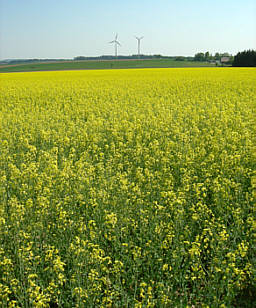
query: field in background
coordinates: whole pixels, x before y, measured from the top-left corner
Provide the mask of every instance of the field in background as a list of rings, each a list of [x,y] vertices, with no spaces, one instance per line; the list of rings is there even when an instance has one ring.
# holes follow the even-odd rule
[[[255,139],[256,74],[254,69],[205,69],[108,70],[1,74],[0,110],[0,302],[2,307],[18,305],[22,307],[255,307],[256,303],[256,235],[255,202],[253,198],[252,176],[255,165],[253,154]]]
[[[42,63],[16,64],[18,65],[4,65],[0,66],[0,72],[9,72],[32,71],[69,70],[90,69],[105,69],[138,68],[148,68],[181,67],[214,67],[215,65],[207,62],[179,61],[161,59],[157,60],[117,60],[107,61],[109,60],[101,61],[70,61]]]

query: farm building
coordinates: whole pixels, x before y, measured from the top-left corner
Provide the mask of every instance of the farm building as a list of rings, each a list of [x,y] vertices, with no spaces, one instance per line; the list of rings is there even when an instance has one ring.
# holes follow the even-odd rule
[[[225,57],[221,57],[220,62],[224,64],[229,62],[230,61],[230,57],[226,56]]]

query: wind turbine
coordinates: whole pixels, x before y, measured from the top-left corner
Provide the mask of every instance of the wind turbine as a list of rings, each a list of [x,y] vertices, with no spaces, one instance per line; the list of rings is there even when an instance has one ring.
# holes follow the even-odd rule
[[[139,37],[135,36],[136,40],[137,38],[138,44],[138,58],[140,58],[140,41],[145,37],[141,36],[143,37]]]
[[[112,41],[108,43],[114,43],[115,47],[115,56],[117,59],[117,53],[118,49],[117,51],[118,44],[120,47],[121,45],[118,41],[117,39],[118,35],[119,34],[116,34],[115,39]]]

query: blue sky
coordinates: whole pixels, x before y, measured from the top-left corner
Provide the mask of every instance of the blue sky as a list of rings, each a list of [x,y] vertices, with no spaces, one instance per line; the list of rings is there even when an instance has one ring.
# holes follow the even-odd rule
[[[207,0],[136,0],[123,1],[113,0],[100,0],[96,1],[78,0],[0,0],[0,59],[15,58],[72,58],[79,55],[96,56],[114,53],[114,46],[107,43],[114,39],[115,33],[119,34],[119,40],[122,45],[119,50],[119,54],[128,55],[137,53],[137,43],[133,35],[144,36],[141,45],[141,52],[145,54],[184,55],[193,55],[197,52],[203,51],[218,52],[228,52],[234,54],[245,49],[256,49],[256,0],[217,0],[213,1]]]

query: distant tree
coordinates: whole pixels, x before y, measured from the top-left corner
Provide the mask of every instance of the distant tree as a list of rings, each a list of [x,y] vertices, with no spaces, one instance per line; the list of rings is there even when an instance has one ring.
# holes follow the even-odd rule
[[[256,67],[256,51],[252,50],[248,50],[246,51],[240,52],[234,57],[233,66],[238,67]]]
[[[232,56],[227,52],[225,52],[221,54],[221,57],[227,57]]]
[[[222,53],[216,52],[214,56],[208,51],[204,52],[200,52],[194,55],[194,61],[211,61],[213,60],[218,61],[222,58],[220,57],[230,57],[230,58],[232,62],[233,58],[232,55],[226,52]]]
[[[73,59],[77,61],[80,60],[86,60],[86,57],[82,56],[78,56]]]
[[[201,52],[196,54],[195,53],[194,60],[195,61],[205,61],[205,54]]]
[[[208,61],[210,57],[210,54],[208,50],[206,53],[205,51],[204,57],[206,61]]]
[[[153,56],[153,57],[158,59],[163,57],[162,56],[161,54],[156,54],[154,55]]]
[[[214,60],[220,60],[220,56],[221,58],[220,53],[216,52],[214,58]]]
[[[185,61],[186,59],[186,57],[182,56],[177,56],[176,58],[175,56],[175,61]]]

